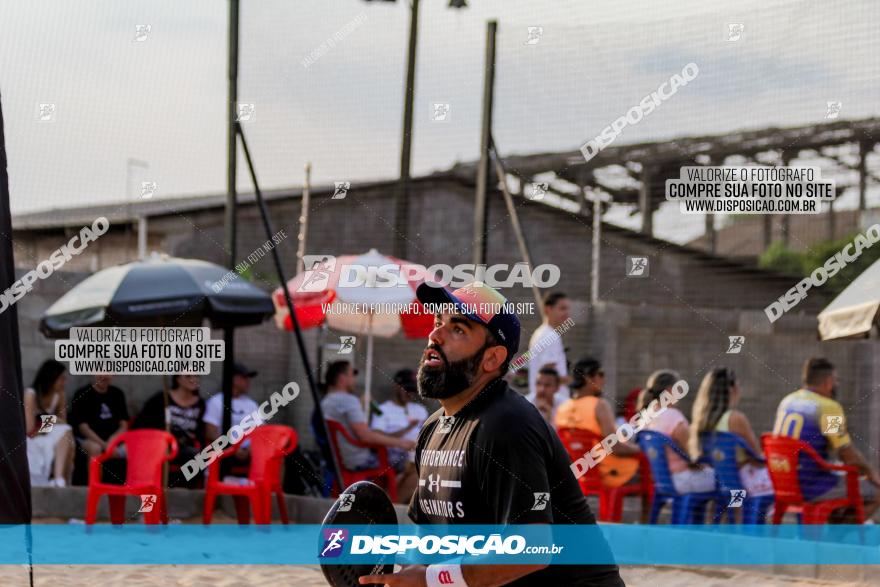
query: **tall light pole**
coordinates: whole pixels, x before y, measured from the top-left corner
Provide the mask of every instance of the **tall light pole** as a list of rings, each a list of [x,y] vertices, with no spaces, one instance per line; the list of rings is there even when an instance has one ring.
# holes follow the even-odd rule
[[[393,246],[393,255],[399,258],[407,258],[407,244],[406,240],[409,205],[408,206],[412,142],[412,129],[414,105],[415,77],[417,46],[419,0],[412,0],[407,61],[407,66],[404,105],[403,130],[401,152],[400,175],[399,184],[394,203],[395,213],[395,232]],[[467,6],[467,0],[449,0],[448,7],[453,8],[463,8]]]
[[[126,162],[126,185],[125,190],[126,200],[127,220],[133,224],[133,220],[131,216],[133,194],[132,191],[132,171],[135,166],[144,169],[149,169],[149,164],[144,161],[129,157]],[[138,223],[138,258],[145,259],[146,241],[145,229],[146,225],[145,218],[141,217]],[[126,237],[126,254],[130,249],[130,231],[128,231]]]
[[[227,126],[227,197],[225,211],[225,243],[228,254],[228,267],[233,270],[236,264],[236,213],[237,201],[236,184],[237,138],[236,124],[237,112],[238,47],[239,41],[239,0],[229,0],[229,21],[227,75],[228,79]],[[223,398],[223,412],[221,433],[225,433],[231,428],[231,416],[234,349],[234,329],[227,325],[224,329],[224,340],[226,359],[223,364],[222,382]]]

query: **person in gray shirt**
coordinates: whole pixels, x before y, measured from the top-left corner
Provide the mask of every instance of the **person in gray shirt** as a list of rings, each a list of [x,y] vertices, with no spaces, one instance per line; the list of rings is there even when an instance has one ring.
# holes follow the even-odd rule
[[[325,378],[327,392],[320,405],[325,419],[339,421],[352,436],[362,443],[399,448],[409,452],[416,446],[413,440],[389,435],[370,428],[361,402],[354,391],[358,372],[349,361],[337,361],[329,364]],[[377,467],[379,463],[376,453],[372,449],[354,446],[341,438],[339,448],[344,467],[350,470],[367,469]],[[408,501],[410,495],[399,495],[401,499]],[[393,468],[398,463],[388,462]]]

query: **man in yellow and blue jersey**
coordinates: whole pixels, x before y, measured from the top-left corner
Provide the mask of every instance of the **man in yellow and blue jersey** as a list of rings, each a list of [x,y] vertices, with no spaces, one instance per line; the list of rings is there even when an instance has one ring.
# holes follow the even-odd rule
[[[868,520],[880,504],[876,488],[880,486],[880,476],[853,444],[846,428],[846,422],[842,406],[835,400],[837,385],[837,375],[833,364],[825,358],[810,358],[805,363],[803,373],[803,388],[787,395],[781,402],[777,411],[774,434],[802,440],[810,445],[824,459],[830,461],[841,461],[845,464],[855,466],[867,479],[860,479],[860,493],[865,503],[865,516]],[[811,459],[802,455],[800,463],[799,478],[803,495],[808,500],[815,501],[841,498],[847,496],[846,476],[822,469]]]

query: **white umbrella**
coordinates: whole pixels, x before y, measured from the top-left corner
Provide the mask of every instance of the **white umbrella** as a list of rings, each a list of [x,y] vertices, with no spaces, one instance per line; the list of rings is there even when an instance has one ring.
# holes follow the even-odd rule
[[[367,340],[365,376],[365,410],[369,410],[372,386],[373,346],[374,336],[387,338],[395,336],[402,329],[408,338],[425,338],[430,332],[433,317],[418,312],[419,305],[415,297],[415,288],[425,280],[424,269],[417,265],[371,250],[364,254],[328,258],[322,266],[306,270],[289,281],[287,286],[292,295],[298,320],[302,328],[313,327],[324,322],[334,329],[365,336]],[[291,322],[280,287],[273,296],[276,307],[276,323],[282,328],[291,329]],[[382,278],[378,268],[383,268],[387,274],[402,276],[397,284]],[[330,312],[324,312],[327,303],[332,304]],[[411,271],[402,271],[406,265]]]
[[[877,260],[849,284],[818,316],[820,336],[822,340],[865,337],[870,336],[872,329],[877,322],[878,314],[880,307],[880,260]]]

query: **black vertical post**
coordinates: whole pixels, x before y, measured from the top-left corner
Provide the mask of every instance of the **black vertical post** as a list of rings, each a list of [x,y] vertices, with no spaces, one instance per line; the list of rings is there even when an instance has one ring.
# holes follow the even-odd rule
[[[237,205],[236,182],[236,144],[237,92],[239,0],[229,0],[228,67],[227,141],[227,199],[225,213],[226,245],[228,253],[228,267],[234,269],[236,262],[236,209]],[[224,330],[225,359],[223,366],[223,414],[221,434],[225,434],[231,427],[232,384],[233,376],[234,346],[234,329],[228,325]]]
[[[651,191],[653,178],[656,171],[654,167],[645,162],[643,162],[640,176],[641,184],[639,190],[639,206],[642,216],[641,229],[641,233],[649,236],[653,236],[653,219],[654,205]]]
[[[490,152],[494,85],[495,53],[497,22],[493,20],[487,23],[487,28],[482,111],[480,158],[477,174],[474,221],[474,265],[480,265],[486,262],[487,201],[488,184],[490,175]]]
[[[407,258],[407,241],[409,202],[409,190],[414,103],[415,77],[417,46],[419,0],[412,0],[410,29],[408,49],[406,82],[405,91],[400,180],[395,205],[395,232],[393,244],[393,254],[398,258]]]
[[[311,369],[300,326],[298,322],[277,246],[271,251],[278,278],[283,292],[302,361],[317,415],[321,422],[324,429],[325,438],[331,438],[321,406],[315,378]],[[237,131],[241,138],[244,156],[253,182],[256,199],[261,215],[262,221],[268,241],[275,234],[270,222],[268,210],[260,190],[252,158],[243,132],[240,125],[236,124]],[[340,493],[345,489],[342,478],[340,465],[337,461],[335,453],[330,449],[331,463],[333,467],[333,472],[337,480]]]
[[[0,453],[6,458],[0,458],[0,524],[23,524],[30,523],[32,511],[29,469],[25,447],[27,424],[24,417],[21,357],[16,306],[11,305],[0,313]],[[0,292],[7,290],[15,281],[10,202],[2,107],[0,107]]]

